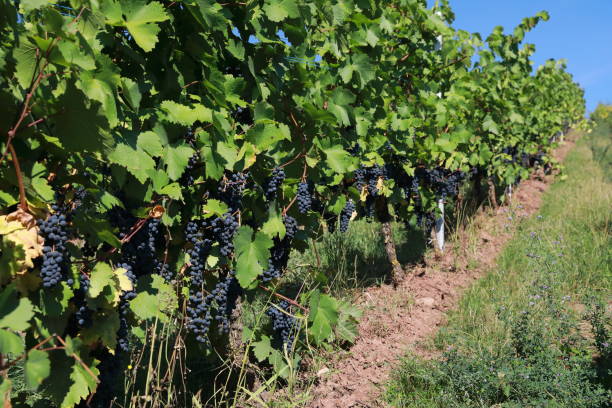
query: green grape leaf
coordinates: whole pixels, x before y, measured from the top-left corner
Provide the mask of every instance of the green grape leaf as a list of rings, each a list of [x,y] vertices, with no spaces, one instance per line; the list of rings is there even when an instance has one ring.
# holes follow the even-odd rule
[[[285,356],[281,351],[274,349],[273,348],[268,359],[269,363],[273,366],[275,374],[280,377],[286,379],[291,375],[291,369]],[[291,363],[294,368],[299,364],[300,357],[296,352],[293,356]]]
[[[130,303],[130,307],[136,316],[137,317],[142,320],[151,319],[160,316],[159,304],[155,295],[145,292],[140,292]]]
[[[108,78],[104,78],[103,75],[99,75],[95,76],[89,73],[85,72],[80,74],[79,81],[80,85],[79,87],[88,98],[101,104],[101,108],[111,127],[115,127],[118,123],[117,110],[115,102],[115,95],[113,86],[108,82]]]
[[[266,15],[271,21],[276,22],[280,22],[284,20],[289,17],[291,18],[295,18],[299,16],[299,10],[295,1],[296,0],[268,0],[264,6],[263,9]]]
[[[180,124],[186,126],[190,126],[197,121],[204,122],[212,122],[212,111],[200,104],[197,104],[192,107],[179,104],[173,101],[166,100],[162,102],[161,109],[165,112],[167,120],[173,123]]]
[[[247,132],[246,139],[254,145],[258,152],[267,150],[276,145],[280,140],[290,140],[290,132],[287,126],[283,124],[258,123]]]
[[[158,191],[160,195],[161,194],[166,195],[171,198],[175,200],[181,200],[183,199],[182,190],[180,184],[179,184],[175,182],[167,185],[162,188]]]
[[[308,331],[315,343],[320,344],[330,339],[333,333],[333,328],[336,324],[338,320],[338,304],[337,300],[325,294],[321,294],[317,291],[312,294],[309,304],[310,308],[309,320],[311,324]]]
[[[23,269],[22,261],[26,258],[26,253],[22,245],[20,245],[13,241],[3,238],[0,242],[0,282],[4,283],[8,282]]]
[[[435,142],[436,145],[440,147],[443,151],[449,153],[453,153],[457,147],[457,143],[454,141],[448,138],[448,136],[442,136],[438,138],[437,138]]]
[[[354,343],[358,334],[358,321],[362,314],[361,310],[347,301],[341,301],[339,307],[339,312],[340,312],[336,329],[336,332],[339,338],[349,342]]]
[[[44,351],[34,349],[28,352],[24,367],[24,376],[27,386],[32,389],[36,388],[49,376],[51,367],[48,353]]]
[[[146,52],[152,51],[158,40],[157,36],[160,30],[159,26],[155,23],[163,22],[170,18],[166,12],[164,7],[161,3],[154,1],[147,4],[144,0],[133,0],[129,2],[123,2],[121,7],[125,16],[125,26],[133,37],[136,43]]]
[[[217,180],[222,177],[225,169],[231,169],[236,162],[238,152],[230,144],[219,142],[211,146],[204,146],[202,150],[203,160],[206,164],[206,177],[212,179]]]
[[[252,228],[248,226],[241,226],[236,235],[234,241],[235,250],[237,255],[236,264],[236,276],[240,285],[244,288],[249,287],[256,278],[262,273],[264,268],[268,266],[268,259],[270,255],[269,249],[273,244],[272,238],[260,231],[254,234]]]
[[[209,199],[203,207],[204,217],[209,218],[215,216],[219,217],[223,215],[228,212],[228,208],[227,204],[216,199]]]
[[[91,326],[81,329],[81,335],[84,343],[89,344],[94,344],[101,342],[109,351],[114,351],[117,345],[117,333],[120,327],[120,321],[119,314],[115,311],[105,311],[94,313]]]
[[[94,236],[101,242],[105,242],[114,247],[117,248],[121,246],[120,240],[112,233],[112,227],[108,221],[99,217],[100,216],[93,217],[83,212],[77,212],[72,221],[78,226],[79,230],[84,232],[90,236]]]
[[[60,317],[68,308],[70,299],[72,299],[74,295],[72,288],[65,282],[61,282],[59,286],[46,290],[40,293],[40,299],[39,306],[43,315],[51,317]]]
[[[19,298],[14,286],[15,285],[9,285],[0,292],[0,328],[8,328],[17,331],[24,331],[30,326],[29,321],[34,315],[34,309],[32,304],[28,298],[23,297]]]
[[[137,145],[138,147],[146,152],[152,157],[160,157],[163,153],[163,146],[161,141],[159,135],[152,131],[147,131],[142,133],[138,136]]]
[[[483,122],[483,129],[488,131],[496,135],[500,134],[498,126],[493,120],[490,115],[488,115]]]
[[[210,0],[195,0],[195,6],[189,5],[187,7],[204,30],[214,29],[221,31],[225,29],[228,22],[223,13],[221,5]]]
[[[265,335],[262,335],[259,341],[252,344],[254,354],[258,361],[262,362],[267,359],[270,355],[273,349],[271,346],[271,342],[269,337]]]
[[[142,95],[138,84],[129,78],[122,77],[120,86],[121,86],[123,96],[127,101],[133,110],[138,110],[142,99]]]
[[[13,52],[13,56],[16,61],[15,72],[15,76],[19,84],[23,88],[27,88],[31,83],[36,72],[37,65],[36,64],[36,53],[37,47],[27,41],[23,41]]]
[[[94,58],[83,51],[79,45],[75,42],[64,39],[58,42],[57,46],[64,59],[68,65],[74,65],[81,68],[85,70],[94,70],[96,66]]]
[[[173,312],[178,308],[178,301],[177,296],[172,285],[168,284],[160,275],[154,274],[155,275],[146,276],[139,279],[138,286],[140,293],[130,303],[130,307],[138,319],[144,320],[157,318],[163,322],[168,322]]]
[[[268,236],[275,237],[277,236],[281,239],[283,239],[286,233],[286,231],[281,212],[277,208],[276,202],[275,202],[269,206],[268,214],[268,218],[262,227],[262,232],[266,233]]]
[[[131,147],[125,144],[118,144],[112,152],[108,156],[109,160],[114,163],[126,168],[136,179],[142,183],[149,179],[148,173],[155,169],[155,162],[145,151]]]
[[[4,329],[0,329],[0,353],[5,354],[11,354],[18,355],[23,353],[25,349],[24,341],[20,336],[16,334]]]
[[[164,162],[167,166],[167,173],[170,179],[174,181],[178,180],[186,169],[190,157],[194,154],[194,150],[190,147],[186,145],[180,145],[175,147],[170,146],[166,146],[163,153],[163,158]]]
[[[323,151],[326,155],[326,162],[331,169],[340,174],[346,173],[346,172],[354,170],[356,167],[354,158],[340,146],[336,145],[326,149]]]
[[[95,266],[91,273],[90,278],[90,286],[88,290],[88,294],[91,298],[95,298],[99,296],[104,290],[107,286],[114,287],[114,272],[109,264],[102,262],[98,262]]]
[[[71,381],[71,384],[61,403],[60,408],[71,408],[78,404],[81,401],[85,399],[96,389],[97,385],[96,379],[99,374],[99,370],[91,365],[89,365],[89,370],[97,377],[93,377],[79,362],[75,361],[69,377]]]
[[[26,13],[35,10],[52,3],[50,0],[24,0],[20,2],[20,3]]]
[[[48,202],[53,201],[55,194],[54,190],[52,188],[48,183],[46,179],[41,177],[36,177],[31,179],[31,184],[33,188],[40,197],[42,199]]]
[[[108,121],[103,116],[99,115],[98,110],[99,103],[95,101],[90,101],[87,104],[87,97],[71,83],[65,93],[57,99],[57,107],[59,114],[53,117],[55,125],[55,130],[54,134],[58,135],[61,144],[67,149],[73,151],[96,151],[101,149],[106,144],[111,142],[106,135],[105,129],[108,129]]]

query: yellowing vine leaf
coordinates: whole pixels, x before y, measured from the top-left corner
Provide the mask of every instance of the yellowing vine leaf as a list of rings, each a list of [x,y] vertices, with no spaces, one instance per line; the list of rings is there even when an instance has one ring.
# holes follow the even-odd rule
[[[5,244],[11,247],[21,247],[23,251],[20,256],[16,259],[17,269],[16,273],[21,274],[26,272],[30,268],[34,268],[33,259],[42,255],[43,239],[38,233],[34,218],[21,209],[15,212],[5,216],[0,216],[0,235]]]
[[[127,270],[123,268],[118,268],[114,270],[114,271],[116,279],[117,279],[120,290],[124,292],[131,291],[134,289],[131,281],[127,275]]]

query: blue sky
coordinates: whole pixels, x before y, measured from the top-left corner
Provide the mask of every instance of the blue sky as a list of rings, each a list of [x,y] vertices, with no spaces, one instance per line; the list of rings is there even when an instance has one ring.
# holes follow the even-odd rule
[[[538,11],[547,10],[552,18],[548,22],[544,22],[526,36],[526,41],[536,45],[535,63],[539,65],[550,58],[560,59],[565,58],[568,64],[568,70],[586,91],[587,107],[590,112],[600,102],[612,103],[612,0],[514,0],[510,1],[494,0],[449,0],[456,15],[453,27],[473,32],[479,32],[485,39],[495,26],[502,25],[507,33],[525,17],[535,15]]]

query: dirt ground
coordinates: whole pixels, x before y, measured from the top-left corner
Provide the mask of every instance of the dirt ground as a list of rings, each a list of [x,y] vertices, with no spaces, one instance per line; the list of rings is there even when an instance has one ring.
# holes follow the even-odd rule
[[[455,307],[463,291],[495,264],[496,258],[512,235],[516,225],[522,217],[527,217],[537,212],[541,205],[543,193],[555,178],[536,173],[529,179],[524,181],[516,188],[509,206],[479,212],[472,221],[471,245],[458,246],[463,242],[461,235],[453,242],[449,242],[444,254],[430,253],[425,260],[425,266],[412,267],[406,271],[406,277],[395,289],[390,284],[363,290],[356,302],[365,311],[359,326],[359,335],[354,345],[345,353],[338,353],[328,365],[329,372],[320,376],[318,383],[311,388],[310,393],[314,398],[307,406],[311,408],[324,408],[381,407],[385,405],[378,400],[394,366],[408,351],[426,357],[432,357],[431,352],[421,344],[431,337],[444,322],[446,312]],[[576,134],[570,134],[554,154],[561,162],[575,143]]]

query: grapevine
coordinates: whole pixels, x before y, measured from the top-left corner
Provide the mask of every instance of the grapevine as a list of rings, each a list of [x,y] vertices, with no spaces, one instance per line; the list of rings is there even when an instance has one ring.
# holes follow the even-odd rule
[[[85,0],[59,2],[7,2],[0,4],[0,97],[4,107],[0,144],[0,194],[2,225],[2,291],[21,306],[19,322],[5,328],[16,336],[20,357],[5,352],[0,367],[18,359],[37,365],[28,353],[52,333],[69,339],[71,354],[48,349],[40,359],[51,372],[30,385],[62,407],[111,402],[120,393],[113,384],[124,382],[131,356],[158,335],[161,325],[177,324],[175,353],[226,357],[234,319],[241,314],[240,306],[270,296],[284,300],[266,310],[273,327],[249,327],[261,353],[268,335],[279,349],[299,350],[297,332],[316,345],[336,339],[332,323],[328,331],[313,330],[317,316],[338,315],[342,306],[321,289],[304,288],[294,299],[285,298],[290,255],[320,238],[324,223],[345,233],[355,217],[388,223],[392,219],[429,231],[435,219],[437,200],[452,202],[469,180],[490,180],[502,189],[528,177],[533,166],[552,169],[551,152],[562,134],[584,118],[584,94],[561,62],[550,61],[533,70],[532,46],[524,43],[525,34],[549,16],[543,12],[522,21],[510,35],[496,28],[486,40],[454,28],[448,1],[430,10],[423,1],[372,0],[365,9],[340,2],[267,0],[243,3]],[[8,238],[17,230],[33,234],[24,247]],[[280,360],[271,352],[263,359],[276,368]],[[309,315],[303,324],[291,312],[297,309]],[[287,33],[289,41],[278,41],[279,32]]]

